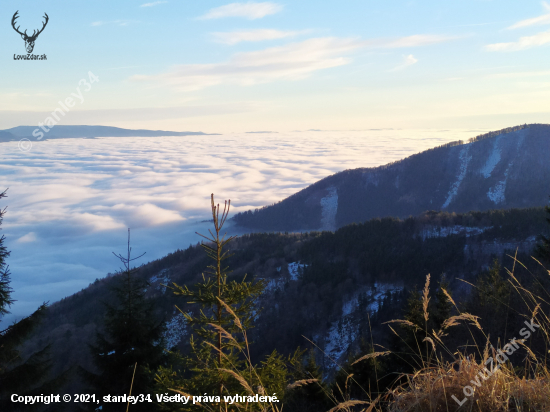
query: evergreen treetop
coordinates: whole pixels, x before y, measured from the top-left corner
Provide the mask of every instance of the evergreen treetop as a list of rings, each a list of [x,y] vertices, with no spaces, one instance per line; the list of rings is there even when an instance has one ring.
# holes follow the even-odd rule
[[[127,395],[131,392],[136,395],[151,393],[154,376],[153,372],[160,366],[164,357],[164,342],[163,338],[164,324],[155,318],[152,302],[144,296],[149,283],[136,276],[137,269],[130,264],[141,256],[131,258],[130,229],[128,229],[128,243],[127,256],[112,253],[122,262],[124,267],[115,276],[115,284],[112,289],[115,298],[113,304],[105,303],[106,308],[103,332],[97,334],[96,344],[90,346],[94,362],[99,373],[82,371],[85,378],[91,385],[98,398],[108,395]],[[119,410],[120,406],[115,403],[102,403],[102,411]],[[147,403],[137,403],[131,409],[149,411],[152,407]]]

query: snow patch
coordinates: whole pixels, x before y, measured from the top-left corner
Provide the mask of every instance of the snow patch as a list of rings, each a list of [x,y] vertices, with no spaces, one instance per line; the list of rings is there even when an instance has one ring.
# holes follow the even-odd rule
[[[264,293],[270,293],[275,292],[275,291],[280,289],[282,290],[284,286],[285,280],[284,278],[278,278],[276,279],[271,279],[268,281],[264,290]]]
[[[163,335],[165,342],[165,348],[170,349],[180,343],[183,338],[187,333],[187,322],[184,316],[181,312],[177,311],[170,321],[166,322],[166,330]]]
[[[527,128],[519,130],[513,133],[517,135],[517,148],[519,151],[520,147],[523,145],[527,132],[528,134],[529,129]]]
[[[505,191],[507,180],[508,174],[508,170],[506,170],[505,175],[505,179],[497,183],[494,187],[490,188],[487,194],[488,198],[496,204],[503,203],[505,200]]]
[[[308,266],[306,264],[302,264],[298,262],[293,262],[288,264],[288,269],[290,276],[291,280],[298,280],[299,276],[303,271],[303,269]]]
[[[357,307],[358,306],[359,298],[359,294],[355,294],[348,300],[343,303],[342,312],[342,316],[347,316],[353,313]]]
[[[460,225],[453,225],[455,226],[443,227],[433,227],[422,230],[420,234],[423,240],[430,238],[434,238],[445,237],[452,235],[465,235],[466,237],[475,236],[480,234],[493,227],[468,227]]]
[[[371,313],[377,312],[379,308],[382,299],[384,295],[388,292],[396,292],[402,289],[401,287],[398,287],[392,284],[388,284],[375,282],[374,288],[370,290],[367,295],[372,299],[371,303],[367,307],[368,311]]]
[[[149,279],[149,283],[150,285],[155,287],[155,289],[159,290],[164,294],[166,291],[166,286],[162,285],[167,285],[170,281],[171,280],[167,273],[170,269],[162,269],[158,274],[154,275]]]
[[[335,219],[338,208],[338,198],[337,189],[333,186],[328,188],[329,194],[321,199],[320,203],[322,208],[322,215],[321,222],[322,230],[333,230],[336,228]]]
[[[283,290],[285,284],[289,279],[285,276],[278,276],[277,278],[269,279],[265,279],[267,283],[263,293],[272,293],[278,290]],[[307,264],[303,264],[299,262],[292,262],[287,265],[289,275],[291,281],[297,281],[302,273],[304,268],[308,266]],[[280,273],[283,267],[277,267],[276,270]]]
[[[360,330],[354,322],[353,315],[360,305],[360,299],[364,297],[368,303],[366,309],[371,315],[379,309],[380,303],[383,297],[386,293],[401,290],[401,288],[391,284],[385,284],[375,283],[374,287],[367,290],[362,290],[355,293],[344,302],[342,306],[342,316],[336,321],[332,322],[328,330],[324,339],[325,343],[324,352],[332,359],[336,361],[342,357],[357,338]]]
[[[378,187],[379,183],[379,177],[377,173],[375,172],[364,172],[363,175],[365,179],[365,185],[372,184],[377,187]]]
[[[509,164],[504,174],[504,180],[498,182],[494,187],[490,188],[487,194],[487,197],[496,204],[503,203],[505,200],[505,191],[508,177],[509,173],[512,169],[514,162],[514,158]],[[514,132],[508,134],[510,135],[514,134],[517,136],[516,149],[516,153],[519,153],[519,150],[523,144],[527,133],[529,129],[524,129]]]
[[[447,208],[457,194],[460,186],[466,174],[470,160],[473,158],[469,154],[470,144],[465,144],[463,148],[460,152],[459,156],[461,163],[458,176],[456,182],[452,185],[447,198],[445,202],[442,207],[442,209]]]
[[[494,169],[501,159],[501,150],[499,146],[501,136],[499,136],[494,139],[493,149],[490,155],[485,164],[480,171],[482,175],[486,178],[490,177]]]

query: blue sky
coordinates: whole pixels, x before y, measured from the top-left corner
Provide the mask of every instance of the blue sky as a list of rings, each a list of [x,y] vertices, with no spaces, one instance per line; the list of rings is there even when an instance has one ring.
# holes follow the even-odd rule
[[[0,16],[2,72],[0,84],[0,127],[6,128],[24,124],[36,124],[74,92],[91,70],[100,79],[60,124],[101,124],[125,127],[226,132],[251,130],[354,129],[377,127],[427,128],[432,127],[504,127],[524,122],[550,122],[550,3],[529,0],[317,1],[302,0],[293,2],[143,1],[3,1]],[[46,53],[48,61],[14,61],[13,54],[26,54],[23,41],[9,23],[16,9],[19,13],[18,25],[31,31],[40,27],[44,11],[51,19],[36,41],[35,54]]]

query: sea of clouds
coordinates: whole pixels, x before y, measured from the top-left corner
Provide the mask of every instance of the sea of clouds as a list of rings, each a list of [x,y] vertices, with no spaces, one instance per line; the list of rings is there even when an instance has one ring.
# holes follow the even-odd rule
[[[3,321],[10,322],[29,314],[45,301],[53,302],[78,291],[121,266],[111,252],[125,252],[127,228],[131,228],[133,252],[146,254],[137,264],[156,259],[200,241],[195,231],[206,233],[211,224],[203,222],[209,215],[210,194],[214,193],[217,201],[231,199],[232,213],[274,203],[331,174],[347,169],[382,165],[435,146],[459,139],[465,140],[478,134],[483,130],[367,130],[363,131],[298,131],[283,133],[246,133],[206,136],[135,138],[59,139],[34,142],[31,151],[21,152],[16,142],[0,143],[0,190],[9,189],[0,207],[8,206],[2,227],[11,255],[8,260],[12,276],[13,296],[17,301]],[[229,234],[239,234],[229,224]]]

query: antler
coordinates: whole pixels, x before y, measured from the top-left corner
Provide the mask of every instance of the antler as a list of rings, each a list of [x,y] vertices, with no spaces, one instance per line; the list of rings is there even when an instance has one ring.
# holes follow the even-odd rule
[[[43,31],[47,24],[49,20],[47,13],[46,12],[44,17],[45,19],[45,23],[44,21],[43,26],[35,35],[34,30],[33,32],[33,36],[31,37],[36,37]]]
[[[26,29],[24,33],[23,33],[19,31],[19,26],[16,28],[15,26],[16,20],[19,16],[18,15],[18,11],[16,11],[12,18],[12,26],[16,32],[23,36],[27,36],[26,31]]]

